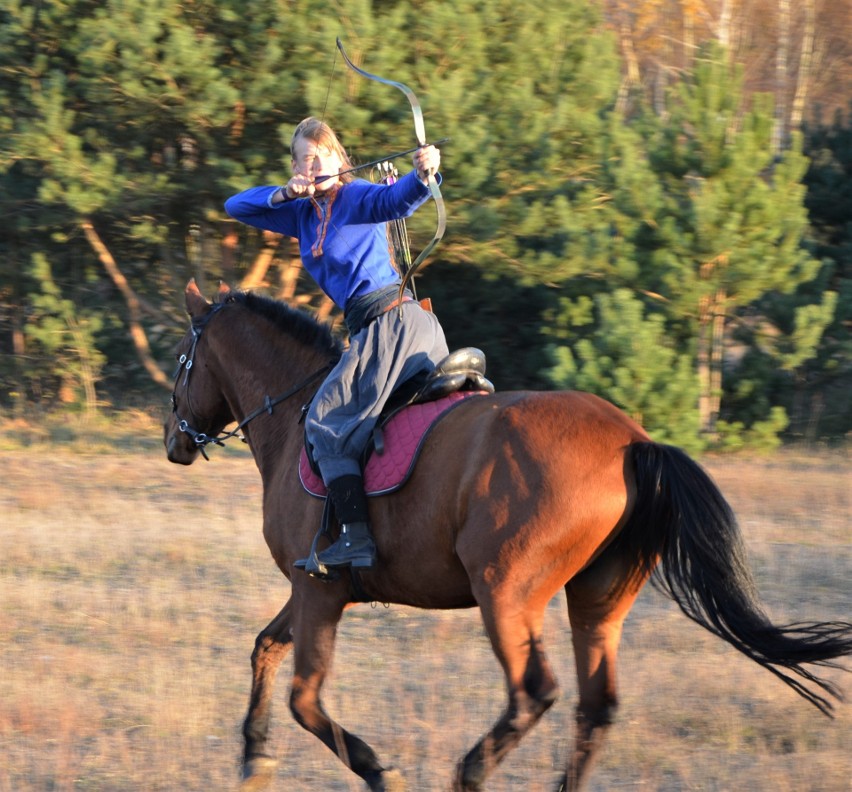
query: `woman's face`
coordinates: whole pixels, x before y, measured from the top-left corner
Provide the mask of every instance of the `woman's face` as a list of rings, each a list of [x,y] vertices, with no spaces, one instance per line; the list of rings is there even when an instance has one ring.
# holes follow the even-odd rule
[[[294,142],[294,156],[292,163],[294,174],[300,174],[314,179],[327,176],[332,177],[315,184],[315,189],[320,192],[328,190],[339,183],[337,176],[344,163],[340,155],[331,148],[321,143],[317,143],[301,136]]]

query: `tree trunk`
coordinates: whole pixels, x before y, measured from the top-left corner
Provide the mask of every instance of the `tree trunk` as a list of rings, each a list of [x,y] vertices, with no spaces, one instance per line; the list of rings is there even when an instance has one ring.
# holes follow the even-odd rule
[[[234,224],[228,224],[223,230],[220,246],[220,257],[222,262],[223,280],[230,285],[235,282],[236,262],[236,254],[239,242],[239,237]]]
[[[796,89],[793,100],[790,118],[790,129],[797,131],[801,128],[805,105],[810,86],[810,81],[814,55],[815,43],[815,15],[814,0],[803,0],[805,15],[805,20]]]
[[[699,408],[700,430],[703,435],[712,440],[717,439],[717,423],[720,411],[722,390],[724,339],[727,305],[727,291],[723,286],[717,286],[714,292],[709,289],[699,300],[699,325],[697,345],[697,356],[699,387]],[[700,280],[709,281],[715,277],[720,267],[725,267],[728,261],[727,253],[722,253],[712,259],[701,264],[699,270]]]
[[[778,45],[776,53],[775,121],[772,139],[772,149],[774,154],[778,154],[786,147],[787,113],[787,97],[789,77],[790,4],[790,0],[778,0]]]
[[[694,29],[694,22],[692,9],[686,7],[683,12],[683,69],[688,72],[692,70],[695,54]]]
[[[194,223],[188,227],[185,237],[185,247],[187,258],[190,264],[192,275],[202,293],[207,293],[205,271],[202,249],[203,242],[201,229],[198,224]]]
[[[264,246],[258,254],[251,268],[241,281],[240,288],[245,290],[259,287],[264,283],[269,268],[273,261],[280,242],[283,237],[279,234],[271,232],[263,231]]]
[[[331,314],[335,306],[331,299],[324,294],[315,315],[318,321],[326,321]]]
[[[294,301],[299,278],[303,267],[300,256],[295,256],[281,266],[279,298],[289,303]]]
[[[68,317],[66,320],[69,331],[74,341],[74,350],[77,356],[79,364],[78,376],[84,392],[86,408],[86,418],[90,418],[97,412],[98,402],[96,384],[98,377],[98,366],[92,364],[90,341],[81,329],[75,317]]]
[[[732,38],[731,35],[731,21],[732,15],[731,0],[723,0],[719,16],[719,21],[717,27],[717,38],[722,45],[726,50],[730,50]]]
[[[634,46],[631,32],[626,20],[622,20],[619,26],[621,49],[626,66],[625,73],[619,88],[617,103],[617,107],[620,113],[625,110],[632,88],[639,85],[641,78],[637,55]]]
[[[156,363],[152,355],[145,331],[141,323],[139,300],[104,243],[89,220],[82,220],[81,227],[87,240],[93,249],[115,285],[122,294],[128,307],[128,323],[131,337],[137,353],[143,366],[154,382],[168,389],[172,388],[171,383]]]
[[[18,418],[25,414],[27,401],[25,379],[25,366],[26,342],[24,328],[24,308],[18,303],[11,306],[11,328],[13,359],[13,369],[15,373],[15,381],[19,384],[11,392],[14,413]]]
[[[724,287],[717,290],[712,306],[710,346],[710,378],[709,382],[710,392],[709,432],[711,436],[716,437],[716,426],[720,413],[723,379],[724,335],[726,321],[727,295]]]
[[[699,323],[696,352],[699,386],[699,418],[700,434],[711,437],[716,425],[712,419],[711,380],[711,325],[710,300],[709,295],[701,298],[699,309]]]

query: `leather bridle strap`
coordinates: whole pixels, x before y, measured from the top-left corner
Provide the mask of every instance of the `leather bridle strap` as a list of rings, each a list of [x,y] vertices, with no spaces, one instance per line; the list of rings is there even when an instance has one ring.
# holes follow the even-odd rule
[[[243,418],[233,430],[213,436],[198,431],[185,419],[178,414],[176,390],[181,370],[186,372],[184,383],[187,405],[191,402],[188,394],[189,376],[194,363],[195,351],[203,329],[212,317],[225,304],[215,304],[207,314],[203,317],[203,321],[192,321],[193,340],[188,354],[180,357],[171,399],[172,408],[179,431],[189,435],[205,459],[209,460],[204,448],[209,444],[224,445],[225,441],[237,437],[245,442],[245,438],[241,433],[242,429],[256,418],[265,413],[271,415],[274,407],[290,398],[327,373],[335,364],[331,361],[282,394],[274,398],[265,395],[263,404]]]

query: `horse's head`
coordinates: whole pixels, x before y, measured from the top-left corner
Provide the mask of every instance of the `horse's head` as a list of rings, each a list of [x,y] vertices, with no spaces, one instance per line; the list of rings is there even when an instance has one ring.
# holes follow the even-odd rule
[[[204,357],[208,346],[203,340],[203,331],[214,315],[223,305],[229,289],[220,285],[220,301],[214,304],[206,300],[192,279],[185,289],[186,307],[191,320],[189,329],[176,348],[177,368],[171,400],[172,410],[164,425],[164,441],[169,461],[180,464],[189,465],[202,453],[207,442],[216,437],[234,418],[221,389]]]

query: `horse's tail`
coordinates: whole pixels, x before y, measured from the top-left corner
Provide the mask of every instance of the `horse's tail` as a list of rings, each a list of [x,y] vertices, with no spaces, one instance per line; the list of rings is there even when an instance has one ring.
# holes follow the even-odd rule
[[[834,708],[830,697],[843,700],[841,690],[806,669],[804,664],[838,668],[831,660],[852,655],[852,624],[845,622],[821,622],[772,625],[759,604],[743,540],[732,510],[710,476],[692,459],[678,448],[649,442],[637,442],[630,447],[637,489],[637,502],[622,537],[650,568],[659,560],[652,579],[655,586],[673,599],[688,617],[734,646],[752,660],[764,666],[828,716]]]

